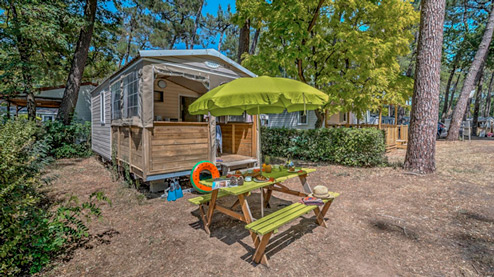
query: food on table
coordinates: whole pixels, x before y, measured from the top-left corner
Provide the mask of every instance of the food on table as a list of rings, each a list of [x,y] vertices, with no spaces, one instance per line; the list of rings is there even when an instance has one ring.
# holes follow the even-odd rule
[[[240,175],[243,173],[239,170],[238,170],[236,171],[235,172],[236,175]]]
[[[269,179],[267,177],[261,175],[253,177],[258,181],[266,181]]]

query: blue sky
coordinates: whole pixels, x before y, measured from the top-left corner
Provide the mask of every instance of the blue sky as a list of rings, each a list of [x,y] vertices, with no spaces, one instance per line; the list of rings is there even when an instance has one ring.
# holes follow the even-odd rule
[[[227,5],[230,4],[233,14],[235,11],[235,0],[206,0],[206,4],[207,5],[203,6],[202,14],[205,15],[208,13],[212,14],[216,14],[219,5],[221,5],[223,10],[227,10]]]
[[[232,14],[236,12],[235,6],[235,0],[205,0],[205,3],[203,7],[202,12],[203,16],[206,16],[209,12],[209,14],[216,15],[218,10],[218,8],[221,4],[222,9],[225,11],[227,10],[227,6],[230,5]],[[113,1],[110,1],[106,2],[107,9],[111,11],[116,11],[116,9],[113,3]],[[209,44],[206,48],[212,48],[217,49],[217,46],[219,34],[218,36],[213,44]],[[175,46],[178,49],[185,49],[185,44],[181,43]],[[200,46],[196,46],[197,49]]]

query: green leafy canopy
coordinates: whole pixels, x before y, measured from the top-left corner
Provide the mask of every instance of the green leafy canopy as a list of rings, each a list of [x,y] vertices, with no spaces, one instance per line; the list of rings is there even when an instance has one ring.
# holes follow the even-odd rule
[[[295,78],[303,76],[308,83],[328,93],[332,103],[331,112],[344,111],[352,111],[362,115],[367,109],[376,109],[385,103],[404,104],[412,93],[413,79],[403,76],[397,57],[406,55],[410,50],[410,44],[414,37],[412,32],[419,19],[419,15],[409,2],[399,0],[323,1],[317,16],[316,13],[319,1],[288,0],[267,2],[263,1],[243,1],[237,4],[238,14],[236,19],[249,18],[262,29],[258,52],[253,55],[245,54],[244,65],[259,75],[281,76]],[[309,27],[314,17],[315,21],[313,28]]]

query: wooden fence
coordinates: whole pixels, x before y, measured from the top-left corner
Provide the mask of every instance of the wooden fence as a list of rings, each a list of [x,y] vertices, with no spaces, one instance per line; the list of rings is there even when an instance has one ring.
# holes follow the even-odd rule
[[[406,149],[408,138],[408,125],[381,124],[381,126],[377,125],[369,124],[326,124],[326,128],[338,128],[342,127],[353,128],[375,128],[380,129],[385,131],[386,147],[388,151],[392,149],[399,148]]]

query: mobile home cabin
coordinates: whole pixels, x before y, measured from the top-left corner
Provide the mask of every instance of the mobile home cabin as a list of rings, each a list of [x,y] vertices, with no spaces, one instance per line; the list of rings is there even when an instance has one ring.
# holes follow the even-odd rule
[[[259,160],[259,150],[256,143],[257,137],[256,118],[247,116],[226,117],[216,118],[212,116],[197,116],[188,114],[188,106],[207,91],[222,84],[240,77],[255,77],[253,73],[216,51],[209,50],[152,50],[140,51],[139,56],[108,78],[99,86],[93,90],[91,95],[92,127],[92,149],[104,159],[109,160],[113,159],[121,165],[127,164],[131,172],[144,181],[155,181],[187,175],[196,163],[203,160],[208,160],[214,163],[220,168],[225,165],[254,166]]]

